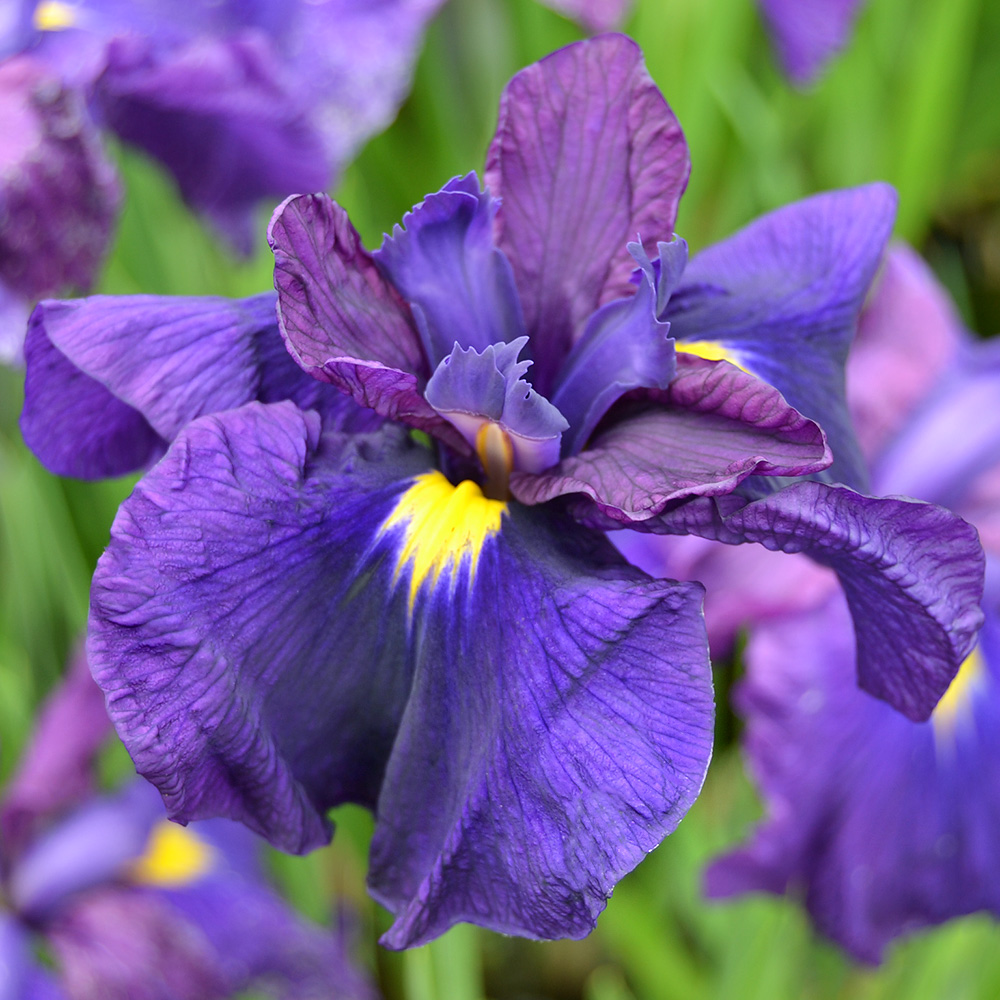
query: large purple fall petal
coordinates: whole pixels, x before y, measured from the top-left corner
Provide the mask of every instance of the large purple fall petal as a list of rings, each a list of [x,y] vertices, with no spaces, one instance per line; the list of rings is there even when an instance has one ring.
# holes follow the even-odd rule
[[[66,677],[45,703],[36,724],[32,741],[22,756],[19,767],[7,785],[0,803],[0,829],[3,860],[9,865],[38,830],[40,824],[66,808],[76,805],[93,791],[93,764],[98,751],[111,732],[102,694],[92,678],[82,651],[73,658]]]
[[[843,487],[807,481],[791,485],[760,500],[749,501],[738,495],[696,498],[631,527],[660,534],[695,534],[732,544],[755,542],[787,552],[802,552],[837,572],[853,615],[858,651],[858,677],[861,687],[916,721],[927,719],[971,648],[983,616],[978,604],[982,595],[984,560],[975,529],[954,514],[929,504],[906,499],[865,497]],[[582,503],[578,512],[586,522],[607,527],[618,526],[611,518],[587,511]]]
[[[449,181],[441,191],[430,195],[403,217],[402,226],[396,225],[373,257],[410,306],[422,336],[425,355],[435,368],[458,345],[482,352],[491,344],[512,342],[525,334],[524,321],[510,263],[493,242],[493,224],[499,204],[488,192],[480,192],[478,177],[474,173]]]
[[[467,450],[464,440],[424,399],[420,391],[429,375],[428,362],[407,306],[376,266],[342,208],[323,194],[289,197],[275,212],[268,231],[268,241],[274,253],[279,323],[290,352],[303,369],[315,378],[331,384],[381,415],[442,436],[461,450]]]
[[[813,82],[833,56],[845,45],[858,10],[863,0],[758,0],[785,72],[796,85],[805,86]]]
[[[21,429],[27,443],[46,466],[57,474],[91,478],[125,474],[151,463],[187,422],[202,414],[235,407],[254,399],[269,401],[291,398],[304,407],[316,407],[330,418],[365,425],[347,402],[300,372],[283,349],[278,333],[272,292],[242,300],[133,296],[43,302],[32,316],[26,348],[27,371]]]
[[[857,690],[854,682],[852,628],[843,600],[837,597],[819,609],[756,628],[747,649],[748,678],[738,691],[738,707],[747,719],[747,752],[764,794],[768,815],[748,844],[716,861],[706,875],[711,896],[758,890],[800,893],[819,929],[863,961],[878,962],[886,945],[899,935],[983,908],[1000,915],[1000,892],[995,875],[998,840],[998,783],[994,763],[1000,750],[1000,690],[996,671],[1000,656],[996,620],[988,618],[980,639],[980,661],[966,681],[958,680],[953,704],[942,704],[928,723],[914,723]]]
[[[508,85],[501,100],[499,125],[487,157],[486,182],[493,194],[503,200],[497,223],[499,244],[513,266],[536,363],[536,388],[546,394],[558,364],[597,306],[632,292],[629,280],[634,264],[625,246],[638,233],[647,240],[669,239],[690,168],[687,147],[677,120],[646,71],[637,45],[622,35],[608,35],[566,47],[518,73]]]
[[[729,364],[680,357],[677,375],[665,392],[655,394],[653,404],[639,405],[631,414],[625,409],[607,429],[599,431],[585,451],[566,458],[552,469],[534,477],[515,472],[510,485],[515,496],[524,503],[537,504],[565,494],[581,493],[593,499],[601,512],[625,524],[655,516],[671,502],[697,495],[711,496],[730,492],[750,475],[803,475],[824,469],[831,460],[821,428],[787,405],[775,388]]]
[[[674,827],[698,794],[710,753],[712,716],[711,682],[697,586],[650,579],[623,564],[603,539],[586,531],[569,532],[554,512],[510,505],[498,534],[482,549],[472,586],[437,586],[417,608],[420,653],[411,694],[380,794],[369,881],[373,894],[397,915],[383,942],[397,948],[422,944],[461,919],[529,937],[580,937],[590,932],[615,883]]]
[[[817,195],[767,214],[731,237],[693,257],[665,311],[678,351],[699,350],[699,344],[723,349],[727,357],[778,388],[790,404],[824,428],[835,460],[823,479],[865,489],[868,475],[851,425],[845,401],[844,366],[862,304],[879,263],[893,223],[897,196],[887,184],[872,185]]]

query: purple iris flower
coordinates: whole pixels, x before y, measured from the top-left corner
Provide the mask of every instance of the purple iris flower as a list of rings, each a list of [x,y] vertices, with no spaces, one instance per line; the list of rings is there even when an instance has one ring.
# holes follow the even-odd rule
[[[324,189],[365,138],[388,124],[405,95],[424,26],[442,0],[266,0],[14,0],[21,13],[0,26],[0,56],[26,50],[87,97],[94,117],[101,125],[160,161],[171,172],[188,204],[208,217],[242,253],[253,249],[255,207],[264,199],[277,200],[294,191]]]
[[[91,286],[103,256],[117,209],[118,191],[113,169],[105,158],[95,130],[77,94],[63,86],[42,64],[24,56],[0,63],[0,362],[18,360],[31,304],[37,299]]]
[[[220,819],[183,828],[166,820],[157,791],[140,779],[117,795],[97,795],[93,786],[93,760],[111,731],[102,696],[80,656],[63,683],[44,708],[32,743],[0,802],[0,992],[6,1000],[219,1000],[251,990],[255,996],[295,1000],[336,996],[351,1000],[374,1000],[374,990],[348,960],[338,936],[302,921],[264,882],[258,840],[242,826]],[[35,955],[40,943],[52,962],[43,966]]]
[[[627,38],[606,36],[568,47],[517,74],[506,90],[482,188],[475,174],[453,180],[419,204],[371,255],[338,205],[316,194],[289,198],[271,220],[279,321],[271,295],[242,301],[137,297],[42,303],[30,321],[23,435],[53,472],[97,477],[157,462],[122,506],[94,581],[88,654],[115,723],[141,772],[162,790],[171,816],[185,821],[220,814],[241,820],[287,851],[307,850],[329,839],[328,808],[348,800],[375,810],[369,888],[397,917],[383,941],[393,948],[421,944],[461,920],[538,938],[587,934],[617,880],[673,829],[699,791],[710,756],[713,700],[699,585],[651,578],[623,561],[598,528],[631,526],[654,532],[692,532],[808,553],[840,574],[856,617],[861,683],[914,717],[927,716],[967,654],[980,620],[981,554],[972,528],[926,503],[870,498],[832,480],[863,485],[864,470],[843,401],[843,357],[893,218],[894,194],[882,184],[819,196],[775,213],[691,260],[672,228],[690,166],[682,131]]]
[[[769,608],[768,619],[752,630],[746,653],[748,676],[738,692],[738,706],[747,719],[747,752],[765,797],[768,815],[748,844],[716,862],[708,873],[708,892],[717,896],[755,890],[801,895],[818,928],[862,961],[879,962],[886,946],[899,935],[981,909],[1000,915],[1000,881],[997,877],[998,834],[995,766],[1000,725],[1000,425],[996,400],[1000,385],[1000,343],[974,343],[963,332],[933,275],[911,250],[895,248],[862,327],[851,392],[856,417],[864,422],[875,485],[882,490],[922,497],[949,505],[979,527],[987,554],[986,619],[979,641],[928,722],[909,721],[856,689],[853,680],[855,654],[847,610],[837,590],[816,586],[811,603]],[[883,376],[892,369],[902,376],[888,394]],[[800,582],[808,570],[798,565],[793,571]]]
[[[863,0],[757,0],[785,73],[796,85],[805,86],[815,81],[835,54],[843,48],[847,41]]]

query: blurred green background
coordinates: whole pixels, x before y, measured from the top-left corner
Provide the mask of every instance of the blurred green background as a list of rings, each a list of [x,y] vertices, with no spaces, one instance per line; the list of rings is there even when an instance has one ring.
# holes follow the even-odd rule
[[[869,0],[852,41],[819,84],[808,92],[793,91],[779,74],[752,0],[639,0],[624,28],[642,44],[650,71],[685,127],[694,168],[677,227],[695,250],[731,232],[757,214],[818,190],[885,178],[900,190],[897,234],[922,250],[952,293],[968,326],[986,336],[1000,329],[1000,7],[996,0]],[[705,860],[743,836],[760,810],[738,758],[738,723],[725,704],[739,665],[718,664],[719,738],[705,793],[677,831],[620,885],[592,937],[580,942],[532,943],[460,926],[430,946],[398,956],[376,948],[374,940],[389,920],[364,894],[365,857],[372,820],[359,809],[341,809],[334,845],[307,858],[272,857],[275,876],[305,914],[328,920],[331,898],[346,899],[356,912],[358,945],[389,1000],[530,1000],[661,1000],[822,998],[995,999],[1000,996],[1000,930],[988,917],[970,917],[895,946],[881,969],[859,968],[815,937],[796,903],[764,897],[708,905],[699,895]],[[89,484],[53,479],[26,453],[17,430],[21,375],[0,369],[0,781],[10,772],[39,701],[55,681],[86,616],[89,577],[129,481]],[[501,88],[517,69],[582,34],[575,25],[531,0],[451,0],[430,30],[410,97],[392,128],[371,142],[342,178],[337,193],[370,247],[413,204],[452,176],[482,167]],[[185,209],[159,169],[132,152],[117,150],[128,189],[124,213],[100,292],[244,295],[271,287],[271,259],[264,241],[267,213],[262,211],[258,253],[248,262],[236,263]],[[131,766],[120,747],[107,755],[108,781]]]

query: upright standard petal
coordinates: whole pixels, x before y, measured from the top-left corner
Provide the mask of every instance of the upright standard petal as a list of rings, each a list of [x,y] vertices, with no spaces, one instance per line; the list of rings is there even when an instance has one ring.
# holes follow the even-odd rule
[[[317,379],[332,384],[359,403],[381,415],[439,435],[464,452],[468,450],[463,438],[424,400],[421,391],[429,374],[428,362],[408,308],[368,254],[343,209],[325,195],[305,195],[289,198],[276,209],[268,231],[268,241],[274,253],[279,325],[289,350],[302,369]]]
[[[862,0],[758,0],[786,74],[797,85],[804,86],[813,82],[823,70],[830,59],[845,45]]]
[[[96,675],[108,694],[110,711],[140,770],[159,786],[179,819],[220,812],[241,819],[287,849],[304,849],[326,839],[325,809],[347,799],[378,809],[371,888],[398,916],[386,942],[397,947],[427,941],[460,919],[538,937],[587,933],[616,880],[672,829],[699,790],[710,752],[712,719],[710,675],[698,587],[653,580],[624,564],[598,533],[567,531],[559,515],[488,499],[469,481],[455,487],[429,465],[430,453],[393,429],[365,438],[318,438],[318,424],[289,405],[252,405],[192,423],[123,507],[95,579],[90,651]]]
[[[403,218],[403,226],[396,225],[373,257],[409,304],[422,336],[425,354],[432,366],[437,366],[457,345],[483,352],[490,344],[511,342],[525,335],[524,322],[510,263],[493,242],[493,222],[499,206],[489,193],[480,191],[476,173],[449,181],[441,191],[430,195]]]
[[[547,394],[558,364],[597,306],[632,292],[629,280],[634,264],[625,245],[639,233],[648,240],[669,239],[690,168],[687,147],[678,122],[645,69],[639,48],[623,35],[608,35],[568,46],[516,74],[502,95],[498,129],[487,156],[486,185],[503,203],[497,218],[498,241],[514,270],[536,363],[536,388]]]
[[[150,464],[188,421],[202,414],[235,407],[254,399],[268,401],[292,398],[301,405],[352,420],[336,396],[300,372],[281,347],[272,292],[241,300],[147,296],[97,296],[80,300],[43,302],[32,316],[26,348],[27,372],[21,429],[27,443],[51,472],[90,479],[123,474]]]
[[[835,461],[823,478],[863,490],[867,485],[867,473],[850,421],[845,400],[844,367],[860,310],[892,227],[896,201],[895,192],[885,184],[821,194],[774,211],[693,258],[665,312],[678,350],[733,361],[778,388],[793,407],[820,424],[827,435]]]
[[[750,503],[739,495],[697,498],[670,509],[656,517],[629,525],[639,530],[667,534],[695,534],[732,544],[755,542],[787,552],[802,552],[837,572],[851,610],[857,642],[858,679],[861,687],[917,722],[928,718],[969,652],[983,619],[979,604],[983,586],[984,560],[975,529],[957,516],[933,505],[905,499],[865,497],[845,488],[804,481]],[[581,504],[579,514],[591,523],[616,526],[611,518],[588,515]]]
[[[655,516],[673,502],[690,497],[728,493],[751,475],[803,475],[824,469],[831,461],[825,438],[819,427],[790,407],[773,387],[727,363],[721,364],[680,356],[678,373],[665,392],[650,393],[654,401],[621,405],[584,451],[563,459],[557,466],[536,476],[515,473],[510,486],[523,503],[536,504],[567,494],[581,493],[590,498],[606,516],[626,524]]]

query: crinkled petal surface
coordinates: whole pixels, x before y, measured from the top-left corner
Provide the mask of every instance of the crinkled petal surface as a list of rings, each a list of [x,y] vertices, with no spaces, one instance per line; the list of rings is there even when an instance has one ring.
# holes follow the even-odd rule
[[[710,752],[713,705],[699,587],[652,580],[623,563],[602,537],[582,529],[571,533],[555,514],[486,500],[471,483],[455,488],[430,467],[430,454],[393,428],[369,437],[320,438],[318,422],[287,404],[247,407],[194,422],[124,504],[95,578],[89,651],[96,676],[108,695],[110,712],[141,772],[160,786],[172,814],[182,819],[221,813],[242,820],[287,850],[315,847],[329,836],[325,809],[347,799],[378,808],[370,885],[398,917],[386,940],[395,948],[427,941],[460,919],[537,937],[582,935],[591,928],[615,881],[672,829],[699,790]]]
[[[476,174],[450,180],[441,191],[430,195],[403,218],[403,226],[396,225],[373,257],[410,306],[422,334],[426,356],[434,367],[450,354],[456,344],[482,351],[490,344],[512,341],[524,335],[524,321],[511,267],[503,253],[493,244],[493,223],[499,204],[488,192],[481,192]]]
[[[317,379],[332,384],[361,404],[384,416],[436,434],[463,451],[468,449],[460,434],[424,400],[421,391],[429,374],[428,363],[409,309],[369,255],[343,209],[325,195],[305,195],[288,198],[274,213],[267,236],[274,254],[279,323],[290,352],[302,369]]]
[[[43,302],[33,312],[26,347],[27,373],[21,427],[26,442],[51,472],[83,478],[99,478],[127,473],[151,463],[187,422],[202,414],[231,408],[252,400],[275,401],[287,398],[321,411],[329,420],[361,427],[375,423],[300,371],[283,348],[277,328],[274,294],[267,293],[242,300],[148,296],[97,296],[80,300]]]
[[[623,35],[606,35],[564,48],[521,71],[510,81],[501,99],[499,125],[487,157],[486,186],[503,201],[497,220],[499,245],[513,266],[536,363],[536,388],[546,394],[559,363],[593,311],[602,304],[630,293],[633,261],[625,245],[639,233],[647,240],[669,240],[690,167],[687,146],[678,122],[645,69],[638,46]]]
[[[865,490],[867,473],[851,424],[845,401],[844,366],[862,304],[879,262],[893,223],[897,195],[887,184],[875,184],[821,194],[768,213],[731,237],[693,257],[666,311],[678,352],[707,343],[724,350],[727,357],[779,389],[790,404],[821,425],[827,435],[835,460],[823,479]]]
[[[774,388],[731,364],[679,357],[678,373],[665,392],[655,394],[655,405],[640,405],[634,414],[624,415],[596,434],[587,449],[536,477],[515,473],[511,481],[512,492],[524,503],[537,504],[568,493],[582,493],[594,500],[601,512],[626,524],[658,515],[670,502],[692,496],[727,494],[750,475],[800,475],[818,471],[829,465],[830,457],[822,430],[789,406]]]
[[[1000,913],[1000,893],[994,875],[1000,826],[996,771],[1000,714],[996,669],[999,651],[996,621],[988,619],[981,635],[982,665],[951,707],[943,704],[928,723],[914,723],[855,689],[853,673],[853,647],[848,611],[839,596],[820,609],[757,628],[747,649],[748,679],[739,691],[739,708],[748,720],[747,751],[765,795],[769,815],[748,844],[714,863],[706,878],[712,896],[755,890],[804,892],[806,905],[821,930],[863,961],[878,962],[887,943],[901,934],[980,909]]]
[[[83,651],[74,657],[66,677],[46,702],[37,720],[31,742],[22,756],[19,767],[5,788],[0,807],[1,854],[8,864],[18,855],[42,823],[65,809],[78,804],[93,791],[93,764],[97,753],[111,731],[102,693],[92,679]]]
[[[871,498],[841,487],[806,481],[791,485],[765,498],[749,502],[739,495],[696,498],[631,526],[639,530],[668,534],[696,534],[731,544],[755,542],[787,552],[802,552],[837,572],[853,615],[858,651],[858,677],[861,687],[917,722],[927,719],[971,648],[983,617],[979,606],[983,585],[984,559],[975,529],[954,514],[932,505],[902,498]],[[616,527],[616,522],[579,504],[577,512],[587,523]]]
[[[862,0],[758,0],[785,72],[794,83],[803,87],[814,81],[829,61],[846,43]]]

